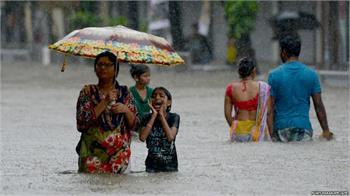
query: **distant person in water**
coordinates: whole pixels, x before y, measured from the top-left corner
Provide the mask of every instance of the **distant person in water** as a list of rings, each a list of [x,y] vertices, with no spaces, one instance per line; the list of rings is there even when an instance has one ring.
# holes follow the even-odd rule
[[[76,149],[79,156],[79,172],[94,173],[123,173],[127,168],[129,161],[131,152],[130,148],[131,138],[131,130],[134,128],[136,119],[135,115],[136,111],[133,100],[127,87],[120,85],[116,79],[118,75],[119,64],[115,55],[109,52],[103,52],[96,57],[94,65],[95,72],[99,83],[86,85],[80,92],[76,108],[77,131],[81,132],[81,137]]]
[[[191,54],[192,63],[195,64],[205,64],[209,63],[212,59],[213,54],[212,53],[212,49],[210,45],[207,37],[199,33],[199,28],[198,23],[194,23],[193,25],[192,23],[192,33],[191,37],[187,40],[188,46],[190,50]]]
[[[283,64],[272,70],[269,75],[268,82],[271,87],[271,115],[269,115],[269,126],[273,132],[273,138],[278,141],[284,142],[297,141],[308,141],[312,140],[313,132],[309,116],[310,102],[310,98],[312,98],[317,117],[323,131],[321,137],[322,137],[328,140],[332,139],[333,135],[328,126],[326,111],[321,98],[321,88],[319,78],[315,71],[299,61],[299,56],[301,48],[301,39],[296,35],[287,35],[280,38],[279,42],[280,46],[280,56]]]
[[[152,110],[152,114],[146,114],[142,122],[142,128],[139,137],[141,141],[146,141],[147,146],[148,150],[148,154],[145,162],[146,168],[146,172],[169,172],[178,171],[178,163],[176,149],[175,144],[175,140],[178,132],[180,121],[180,117],[178,114],[170,112],[172,103],[172,97],[169,91],[163,87],[158,87],[153,90],[150,106]]]
[[[260,81],[255,81],[256,73],[256,69],[255,64],[252,59],[246,57],[239,60],[239,65],[238,72],[241,79],[238,81],[233,81],[227,85],[226,90],[224,104],[224,112],[226,120],[230,128],[229,132],[231,141],[243,142],[270,140],[270,136],[267,124],[267,114],[269,111],[269,96],[270,88],[267,83]]]
[[[141,128],[139,124],[142,120],[146,114],[150,113],[151,111],[149,104],[153,89],[149,86],[151,76],[150,72],[150,68],[146,65],[141,64],[139,65],[131,65],[130,73],[132,77],[135,81],[135,85],[130,87],[130,91],[134,98],[135,103],[137,111],[137,119],[136,132],[139,133]]]

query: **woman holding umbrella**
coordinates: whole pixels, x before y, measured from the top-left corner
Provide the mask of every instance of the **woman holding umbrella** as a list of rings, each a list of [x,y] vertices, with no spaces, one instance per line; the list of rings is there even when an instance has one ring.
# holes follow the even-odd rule
[[[98,78],[98,85],[87,85],[81,90],[77,104],[77,129],[82,133],[81,138],[76,149],[79,155],[79,171],[93,173],[122,173],[127,168],[130,156],[130,132],[134,127],[136,119],[135,115],[136,111],[133,100],[126,86],[120,86],[116,80],[119,68],[116,57],[113,53],[118,54],[118,60],[128,63],[145,64],[152,64],[164,66],[183,64],[184,61],[164,38],[141,32],[120,25],[112,27],[89,27],[73,31],[60,40],[53,44],[49,45],[49,49],[68,55],[80,56],[86,58],[95,58],[95,72]],[[65,70],[66,64],[64,60],[61,71]],[[112,52],[102,52],[107,50]]]
[[[77,103],[76,113],[77,127],[78,131],[82,133],[81,137],[76,149],[79,156],[79,172],[94,173],[122,173],[127,168],[131,152],[130,147],[131,138],[130,131],[134,127],[136,110],[134,104],[127,86],[123,86],[119,85],[116,79],[118,75],[119,67],[116,56],[112,53],[107,51],[96,56],[94,67],[96,75],[98,79],[98,84],[94,84],[86,85],[81,91]]]

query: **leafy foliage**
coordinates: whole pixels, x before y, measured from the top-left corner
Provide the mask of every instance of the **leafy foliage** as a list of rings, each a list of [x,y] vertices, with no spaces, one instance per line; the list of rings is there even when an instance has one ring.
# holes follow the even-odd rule
[[[73,29],[79,29],[87,27],[97,26],[100,22],[100,18],[95,14],[91,13],[87,11],[76,11],[70,18],[70,28]]]
[[[103,22],[102,23],[102,18],[97,15],[90,12],[84,11],[79,11],[75,13],[70,17],[70,28],[71,30],[75,29],[79,29],[87,27],[94,27],[105,26]],[[117,17],[113,17],[115,18],[110,17],[104,20],[105,21],[107,26],[115,26],[120,25],[127,26],[128,22],[128,21],[127,17],[123,16],[119,16]]]
[[[258,9],[258,6],[256,1],[246,1],[240,0],[242,1],[226,1],[224,4],[225,15],[226,19],[229,29],[228,36],[229,38],[240,39],[243,33],[244,34],[248,34],[254,29],[255,21]]]
[[[127,26],[128,22],[128,21],[127,17],[123,16],[119,16],[114,18],[109,18],[108,22],[108,26],[115,26],[120,25]]]

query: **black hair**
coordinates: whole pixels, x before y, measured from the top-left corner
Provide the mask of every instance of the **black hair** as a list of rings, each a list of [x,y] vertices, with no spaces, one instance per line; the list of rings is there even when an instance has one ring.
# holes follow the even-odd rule
[[[153,97],[155,92],[157,91],[155,90],[160,90],[164,92],[168,99],[169,100],[171,101],[172,100],[172,96],[168,90],[166,88],[162,87],[157,87],[153,89],[152,96]],[[166,112],[170,112],[171,109],[171,105],[167,107]]]
[[[290,35],[292,34],[284,36],[279,39],[279,43],[281,51],[285,51],[287,57],[298,57],[300,53],[301,49],[301,41],[298,35]]]
[[[244,79],[245,78],[251,75],[255,67],[255,63],[254,62],[251,58],[247,57],[244,57],[239,60],[239,66],[238,71],[240,78]]]
[[[119,63],[117,59],[117,56],[113,54],[114,53],[107,51],[105,51],[101,53],[96,56],[94,63],[94,70],[96,73],[96,66],[99,59],[103,57],[108,57],[108,59],[112,62],[114,66],[114,70],[116,70],[115,74],[115,78],[114,78],[113,82],[115,82],[119,72]]]
[[[136,76],[137,77],[139,77],[143,74],[147,72],[150,72],[150,68],[146,65],[142,64],[137,65],[131,64],[130,73],[133,78]]]

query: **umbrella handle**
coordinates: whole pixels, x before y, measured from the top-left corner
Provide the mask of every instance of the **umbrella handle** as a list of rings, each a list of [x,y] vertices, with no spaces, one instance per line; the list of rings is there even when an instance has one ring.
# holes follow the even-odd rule
[[[64,57],[64,61],[62,65],[61,66],[61,72],[64,72],[65,70],[66,65],[67,67],[66,56],[65,54]]]

